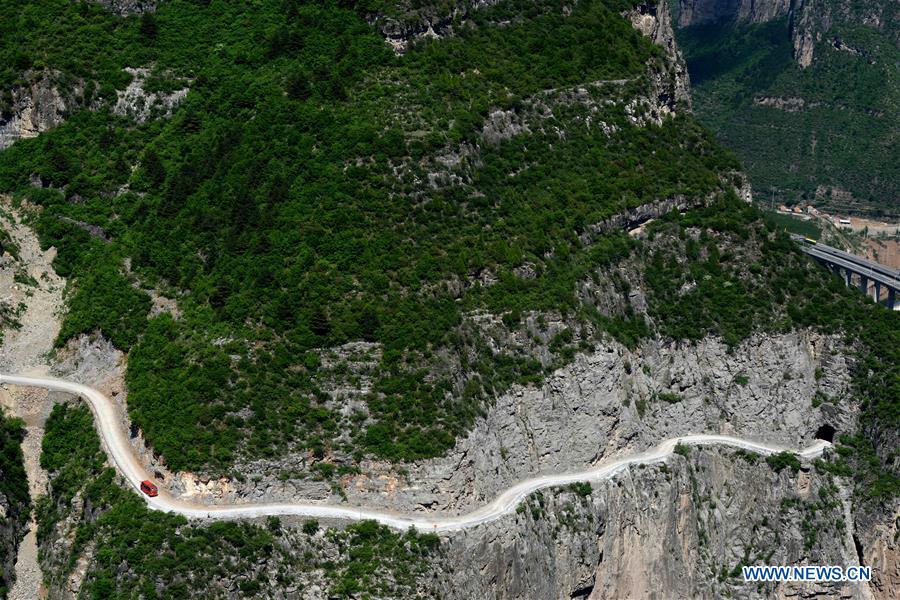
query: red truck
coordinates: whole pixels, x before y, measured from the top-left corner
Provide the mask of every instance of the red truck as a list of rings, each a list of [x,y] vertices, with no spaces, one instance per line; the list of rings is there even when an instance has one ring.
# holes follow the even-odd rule
[[[140,487],[141,491],[150,497],[154,497],[158,496],[158,489],[155,484],[148,480],[141,481]]]

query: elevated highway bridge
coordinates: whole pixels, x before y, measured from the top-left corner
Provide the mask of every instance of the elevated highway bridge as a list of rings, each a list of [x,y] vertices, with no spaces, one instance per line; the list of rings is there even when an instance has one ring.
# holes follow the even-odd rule
[[[856,285],[862,292],[873,297],[876,302],[882,302],[890,309],[898,308],[897,298],[900,287],[900,271],[885,266],[864,258],[808,239],[797,235],[791,237],[797,242],[801,250],[846,280],[848,286]]]

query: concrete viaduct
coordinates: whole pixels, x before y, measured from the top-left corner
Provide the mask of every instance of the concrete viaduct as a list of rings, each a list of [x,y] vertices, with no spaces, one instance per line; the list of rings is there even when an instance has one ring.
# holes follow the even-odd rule
[[[801,250],[846,280],[848,286],[854,285],[853,279],[856,278],[856,284],[862,292],[873,297],[874,301],[884,303],[888,308],[893,310],[898,304],[898,291],[900,291],[900,272],[864,258],[818,243],[812,243],[802,236],[792,235],[793,239],[798,242]],[[884,288],[886,297],[883,297],[882,288]]]

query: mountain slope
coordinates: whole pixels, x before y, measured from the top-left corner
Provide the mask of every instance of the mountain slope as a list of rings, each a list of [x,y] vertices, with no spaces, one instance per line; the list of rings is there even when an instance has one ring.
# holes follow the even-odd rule
[[[296,522],[213,524],[151,512],[104,466],[87,410],[75,401],[57,408],[48,423],[43,456],[51,487],[39,510],[43,564],[52,595],[242,597],[471,596],[568,597],[653,591],[662,596],[747,597],[758,591],[731,574],[742,563],[864,560],[878,564],[876,585],[890,593],[896,553],[898,383],[897,318],[817,268],[736,192],[745,184],[736,160],[693,117],[665,2],[508,2],[419,6],[266,0],[249,3],[170,0],[141,15],[117,16],[97,3],[11,2],[1,42],[4,86],[25,98],[36,80],[74,100],[41,127],[0,153],[0,187],[17,192],[45,244],[59,248],[55,268],[70,280],[58,368],[92,372],[101,335],[122,351],[109,364],[128,363],[116,397],[127,402],[134,444],[149,455],[157,480],[175,493],[240,498],[344,500],[423,512],[481,504],[503,484],[544,469],[567,470],[692,430],[762,436],[792,446],[834,429],[838,449],[820,463],[802,465],[784,456],[768,464],[739,454],[706,452],[617,478],[598,490],[583,485],[530,499],[516,516],[466,537],[403,536],[368,524],[344,528]],[[646,584],[622,574],[637,564],[656,563],[665,575]],[[783,541],[783,548],[767,557],[760,547]],[[831,586],[814,592],[837,597],[847,590]],[[651,544],[640,547],[631,522]]]
[[[896,2],[796,1],[791,3],[775,2],[749,3],[681,2],[679,39],[687,58],[698,116],[715,131],[719,138],[738,154],[759,195],[795,202],[806,199],[830,210],[896,217],[900,176],[897,167],[900,150],[897,145],[900,87],[900,24]]]
[[[172,119],[135,124],[112,110],[80,111],[40,140],[24,140],[0,155],[0,178],[44,207],[37,225],[44,241],[60,248],[57,269],[78,275],[59,343],[98,328],[129,355],[129,409],[147,438],[173,468],[226,470],[238,456],[256,457],[300,449],[362,451],[397,459],[439,454],[473,421],[483,397],[517,379],[537,376],[545,366],[524,355],[487,353],[463,332],[473,311],[576,310],[572,286],[591,266],[628,248],[624,236],[589,243],[590,227],[619,212],[662,199],[683,197],[699,203],[722,188],[719,173],[736,167],[691,119],[677,114],[679,93],[660,52],[617,13],[628,4],[587,2],[567,14],[559,5],[506,3],[476,12],[449,40],[420,43],[398,58],[353,10],[267,2],[265,10],[178,2],[164,3],[155,14],[156,33],[141,33],[142,19],[119,19],[91,9],[83,20],[69,2],[57,6],[72,19],[57,39],[87,44],[84,54],[67,61],[77,77],[98,81],[98,102],[112,104],[125,66],[154,63],[153,89],[191,89]],[[354,419],[328,399],[325,348],[359,340],[376,344],[372,397],[365,399]],[[128,280],[177,296],[182,317],[145,320],[151,301]],[[90,35],[89,23],[106,19],[120,31],[106,40]],[[104,50],[124,44],[117,55]],[[121,269],[126,256],[133,272]]]

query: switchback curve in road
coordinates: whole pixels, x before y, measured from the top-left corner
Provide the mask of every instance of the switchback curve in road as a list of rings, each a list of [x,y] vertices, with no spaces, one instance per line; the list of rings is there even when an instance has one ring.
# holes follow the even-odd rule
[[[209,505],[184,501],[161,490],[159,496],[150,498],[139,492],[150,508],[198,519],[238,519],[271,516],[290,516],[357,521],[373,520],[396,529],[415,528],[424,531],[452,531],[470,528],[498,519],[515,511],[518,504],[536,490],[579,482],[594,482],[612,477],[633,465],[659,463],[671,456],[677,444],[694,446],[711,445],[725,445],[764,455],[790,451],[805,459],[817,457],[831,444],[820,439],[806,448],[794,450],[776,445],[716,434],[697,434],[668,439],[646,451],[608,461],[582,471],[538,476],[521,481],[502,492],[491,502],[466,514],[450,515],[415,513],[404,514],[383,509],[312,503],[301,501],[282,503],[222,504]],[[0,374],[0,384],[36,387],[75,394],[85,399],[93,412],[96,426],[109,459],[131,486],[138,490],[141,480],[152,478],[142,464],[129,443],[120,409],[112,400],[98,390],[82,384],[49,377],[31,377]]]

